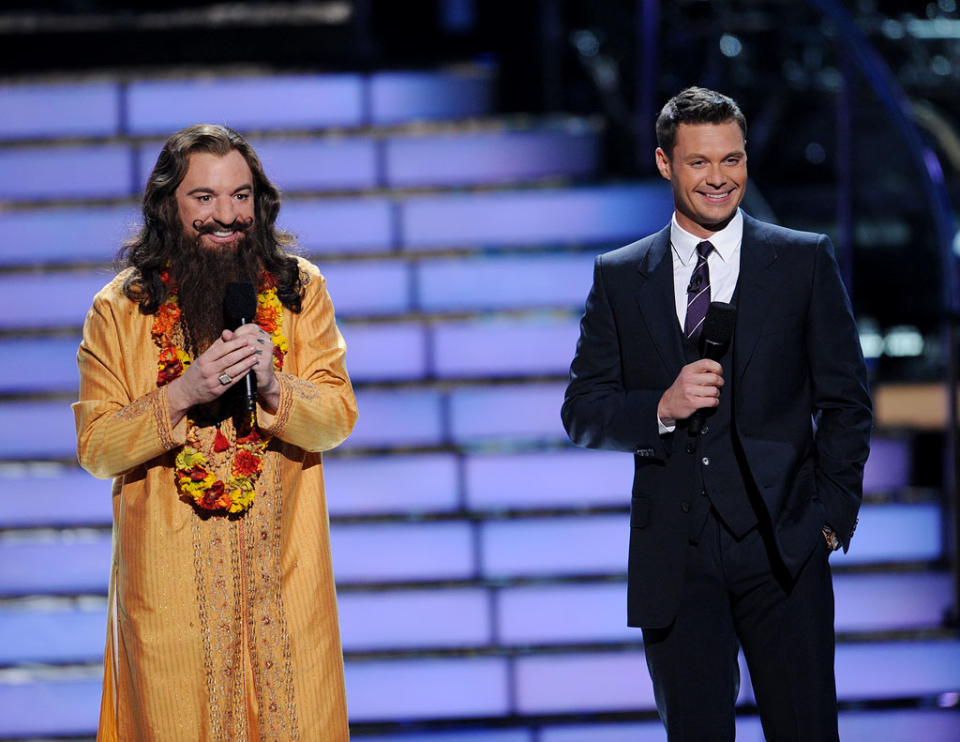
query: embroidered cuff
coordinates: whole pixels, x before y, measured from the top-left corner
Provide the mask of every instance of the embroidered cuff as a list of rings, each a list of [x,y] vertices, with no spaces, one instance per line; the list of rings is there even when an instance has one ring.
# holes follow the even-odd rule
[[[167,387],[163,386],[147,396],[150,400],[156,426],[157,436],[165,450],[169,450],[184,444],[187,431],[187,419],[185,414],[175,426],[171,426],[167,402]]]
[[[302,380],[290,374],[283,372],[275,372],[280,387],[279,400],[276,411],[272,413],[267,411],[258,401],[257,410],[257,424],[261,431],[270,435],[279,435],[287,425],[291,411],[294,391],[293,387],[294,383],[306,384]]]

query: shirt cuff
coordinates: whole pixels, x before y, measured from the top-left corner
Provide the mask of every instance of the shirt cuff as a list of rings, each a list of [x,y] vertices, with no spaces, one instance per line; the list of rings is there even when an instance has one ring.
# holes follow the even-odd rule
[[[674,432],[676,427],[676,421],[672,421],[669,425],[665,424],[658,416],[657,419],[660,437]]]

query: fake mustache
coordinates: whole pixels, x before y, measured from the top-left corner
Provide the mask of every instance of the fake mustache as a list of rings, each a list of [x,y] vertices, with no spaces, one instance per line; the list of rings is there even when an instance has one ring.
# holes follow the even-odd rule
[[[210,234],[219,231],[234,231],[244,233],[248,231],[254,224],[254,218],[244,219],[238,217],[230,223],[226,224],[220,222],[214,219],[209,221],[196,220],[191,224],[199,234]]]

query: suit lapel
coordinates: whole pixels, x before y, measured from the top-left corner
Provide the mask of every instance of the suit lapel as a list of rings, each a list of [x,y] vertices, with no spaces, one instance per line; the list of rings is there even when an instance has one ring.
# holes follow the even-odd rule
[[[764,321],[770,314],[768,308],[774,299],[778,289],[774,268],[778,256],[776,246],[769,241],[767,232],[761,223],[744,213],[744,229],[741,250],[738,284],[738,302],[734,341],[734,367],[737,380],[742,376],[751,358],[763,328]]]
[[[642,319],[663,363],[670,373],[677,373],[684,361],[682,344],[676,315],[673,280],[673,263],[670,251],[670,230],[669,225],[653,237],[647,248],[640,256],[637,263],[638,285],[636,296]]]

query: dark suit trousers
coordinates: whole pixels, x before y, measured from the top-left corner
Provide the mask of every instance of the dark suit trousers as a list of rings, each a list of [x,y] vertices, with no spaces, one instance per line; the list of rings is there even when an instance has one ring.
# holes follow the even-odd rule
[[[711,513],[697,543],[689,545],[685,584],[677,619],[665,629],[644,629],[645,652],[656,695],[658,709],[671,742],[723,742],[734,739],[734,704],[739,689],[738,644],[743,647],[767,742],[834,742],[838,739],[834,660],[834,602],[828,548],[820,542],[792,583],[776,557],[758,526],[738,541]]]

